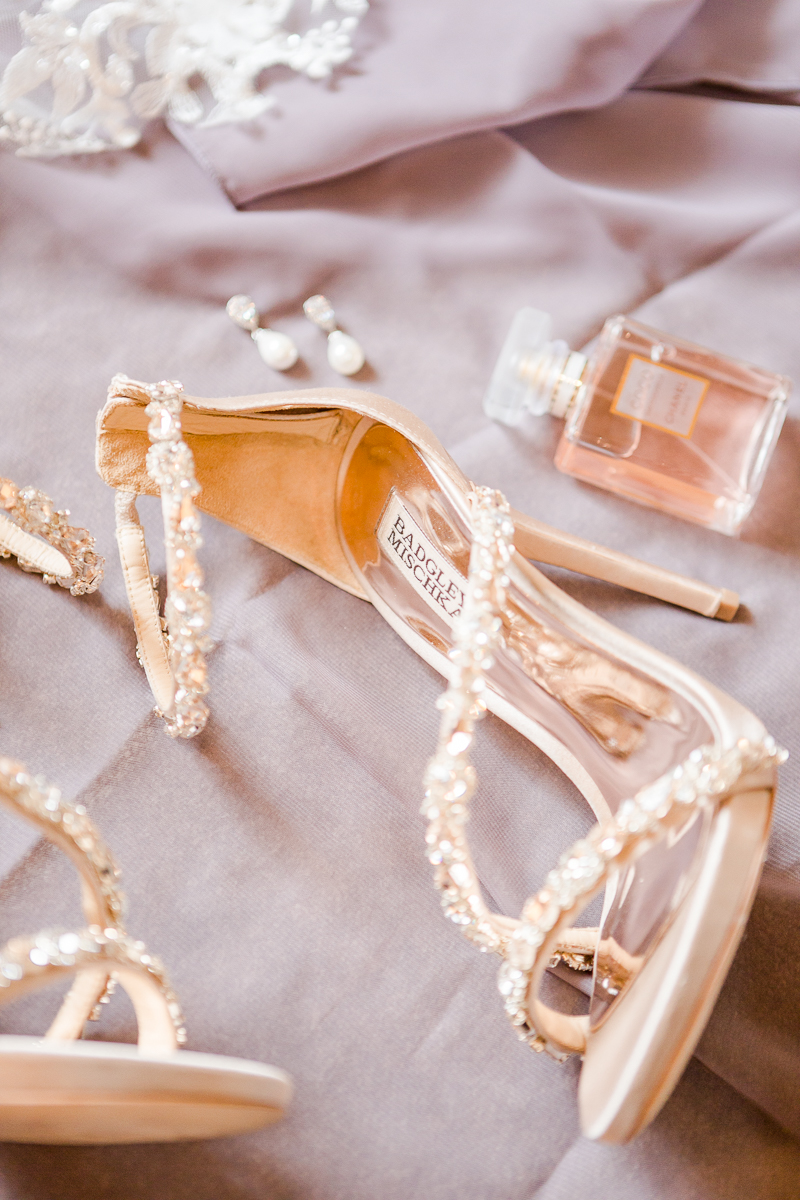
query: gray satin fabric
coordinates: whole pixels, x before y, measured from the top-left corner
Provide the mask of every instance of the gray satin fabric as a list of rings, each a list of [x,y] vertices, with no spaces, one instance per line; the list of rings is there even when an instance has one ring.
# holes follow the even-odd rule
[[[102,593],[80,601],[0,563],[0,745],[86,803],[123,865],[133,931],[164,957],[186,1009],[191,1047],[269,1061],[293,1073],[298,1098],[283,1124],[244,1138],[174,1147],[87,1149],[0,1146],[2,1200],[287,1198],[596,1200],[790,1200],[800,1172],[798,871],[797,596],[800,591],[800,404],[796,396],[760,501],[740,540],[728,540],[575,483],[551,465],[559,426],[544,420],[510,432],[486,421],[479,400],[513,311],[525,302],[549,309],[563,338],[584,345],[616,309],[800,379],[797,315],[800,292],[800,111],[657,93],[615,96],[622,76],[608,73],[604,107],[451,138],[449,101],[425,103],[443,140],[387,157],[358,172],[255,201],[240,212],[179,143],[157,129],[136,153],[43,164],[0,156],[0,336],[4,366],[0,474],[43,487],[95,533],[110,563]],[[582,579],[558,575],[565,588],[604,615],[698,671],[748,704],[795,755],[784,769],[767,869],[747,935],[695,1058],[657,1122],[630,1148],[592,1146],[577,1134],[574,1062],[562,1067],[531,1054],[510,1035],[495,989],[496,966],[441,919],[422,850],[420,777],[435,740],[438,680],[369,606],[207,518],[203,561],[214,608],[210,727],[195,743],[173,744],[163,734],[137,661],[114,544],[112,495],[93,473],[93,421],[112,373],[181,379],[190,393],[212,396],[342,381],[327,367],[324,338],[297,313],[302,299],[325,289],[371,365],[356,385],[388,394],[425,418],[471,477],[504,489],[514,505],[574,532],[741,591],[747,607],[730,627]],[[485,889],[499,909],[513,913],[591,816],[572,788],[540,753],[493,717],[480,730],[473,842]],[[71,868],[16,826],[2,824],[0,936],[80,920]],[[287,376],[271,373],[223,310],[233,292],[250,291],[274,323],[297,338],[303,361]],[[58,1001],[43,994],[0,1014],[2,1031],[41,1032]],[[95,1036],[132,1040],[134,1017],[122,996],[106,1009]],[[352,159],[353,129],[334,130],[319,176]],[[141,502],[155,570],[164,572],[157,502]],[[235,139],[228,147],[256,188],[271,189]],[[579,1005],[578,993],[554,979],[561,1003]]]

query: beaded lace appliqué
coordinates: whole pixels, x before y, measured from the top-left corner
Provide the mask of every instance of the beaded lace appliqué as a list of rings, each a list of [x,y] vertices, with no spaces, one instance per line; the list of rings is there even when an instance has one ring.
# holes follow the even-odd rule
[[[85,0],[45,0],[37,13],[21,12],[19,19],[24,44],[7,65],[0,84],[0,140],[16,147],[19,156],[46,157],[130,147],[138,142],[144,123],[162,114],[184,124],[205,127],[252,120],[274,105],[274,99],[260,87],[263,71],[279,65],[319,81],[352,56],[352,36],[369,5],[367,0],[308,0],[308,5],[291,0],[124,0],[87,4]]]

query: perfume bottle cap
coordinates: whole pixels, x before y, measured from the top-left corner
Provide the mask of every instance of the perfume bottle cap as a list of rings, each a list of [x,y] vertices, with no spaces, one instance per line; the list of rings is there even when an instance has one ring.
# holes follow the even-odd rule
[[[552,339],[552,319],[548,313],[524,307],[516,314],[492,375],[484,400],[484,411],[492,418],[508,425],[518,425],[527,411],[539,416],[547,412],[559,417],[565,416],[581,384],[581,378],[586,362],[585,356],[571,350],[565,342]]]

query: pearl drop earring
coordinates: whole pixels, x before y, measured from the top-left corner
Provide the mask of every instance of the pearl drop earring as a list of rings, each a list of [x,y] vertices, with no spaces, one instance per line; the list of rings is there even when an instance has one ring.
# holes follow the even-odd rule
[[[355,338],[338,329],[334,311],[328,299],[322,295],[315,295],[306,300],[303,305],[304,313],[311,322],[328,333],[328,344],[327,357],[332,368],[342,375],[351,376],[358,372],[365,363],[365,356],[362,348]]]
[[[298,350],[292,339],[287,335],[273,329],[259,327],[259,315],[254,301],[248,295],[236,295],[227,302],[226,311],[235,324],[248,331],[254,341],[263,360],[274,369],[284,371],[294,366],[298,359]]]

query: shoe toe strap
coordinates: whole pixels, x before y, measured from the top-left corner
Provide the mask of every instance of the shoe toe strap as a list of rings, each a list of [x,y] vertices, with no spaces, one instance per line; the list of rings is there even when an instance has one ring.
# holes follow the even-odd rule
[[[96,1008],[109,998],[118,980],[132,1000],[139,1030],[138,1046],[149,1053],[173,1052],[186,1040],[180,1005],[167,980],[160,960],[148,953],[144,944],[115,929],[101,931],[95,927],[77,931],[47,931],[34,936],[11,939],[0,951],[0,1005],[12,1002],[27,992],[41,988],[71,975],[77,976],[46,1036],[50,1040],[75,1040],[81,1036],[86,1020],[96,1016]]]
[[[203,698],[208,691],[205,655],[211,644],[208,634],[210,619],[210,600],[202,589],[203,575],[196,555],[201,544],[200,519],[194,502],[201,490],[194,473],[194,456],[182,436],[182,387],[174,380],[151,385],[137,384],[122,377],[114,377],[111,394],[118,395],[120,388],[148,397],[146,409],[151,445],[147,455],[147,473],[160,492],[166,552],[167,597],[163,622],[156,584],[151,576],[145,540],[136,507],[136,493],[118,490],[115,504],[118,545],[138,642],[138,653],[157,703],[156,712],[164,719],[169,736],[191,739],[205,727],[209,709]]]
[[[186,1039],[181,1010],[158,959],[148,953],[144,943],[130,939],[123,926],[124,898],[119,889],[119,870],[83,806],[64,800],[59,791],[41,777],[31,776],[21,763],[0,757],[0,805],[28,821],[70,858],[80,874],[83,908],[88,926],[80,931],[52,931],[13,939],[0,950],[0,1005],[70,974],[77,976],[46,1036],[69,1040],[81,1036],[85,1022],[93,1016],[118,979],[132,999],[139,1026],[139,1046],[150,1051],[173,1050]]]

